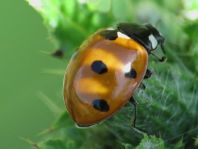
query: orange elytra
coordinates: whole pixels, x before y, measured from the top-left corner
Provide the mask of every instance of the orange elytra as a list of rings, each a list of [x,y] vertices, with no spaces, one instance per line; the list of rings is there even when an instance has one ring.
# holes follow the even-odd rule
[[[71,59],[66,70],[64,82],[64,100],[69,113],[78,126],[90,126],[100,122],[110,117],[125,105],[132,97],[144,78],[150,77],[151,73],[147,68],[148,62],[148,55],[153,54],[152,51],[156,49],[158,45],[162,46],[164,39],[157,30],[157,29],[150,25],[139,25],[127,23],[119,23],[115,29],[108,28],[100,30],[94,34],[87,40],[83,43]]]

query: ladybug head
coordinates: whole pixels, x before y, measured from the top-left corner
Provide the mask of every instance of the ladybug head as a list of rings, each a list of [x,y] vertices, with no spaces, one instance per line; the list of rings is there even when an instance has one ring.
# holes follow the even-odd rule
[[[150,51],[147,52],[155,56],[158,60],[162,62],[166,60],[166,57],[165,56],[159,57],[159,56],[154,54],[152,51],[156,50],[159,44],[161,48],[163,53],[165,54],[164,45],[165,38],[161,35],[160,34],[158,30],[156,28],[149,24],[145,25],[147,28],[149,33],[150,33],[148,37],[151,47],[150,45],[150,49],[146,49]]]
[[[157,48],[159,44],[162,50],[164,54],[165,53],[163,45],[165,40],[164,38],[159,32],[156,28],[149,24],[143,25],[134,24],[130,23],[119,23],[117,27],[118,31],[122,32],[123,33],[131,38],[135,40],[144,46],[148,53],[153,55],[155,54],[151,52],[157,49]],[[165,60],[163,56],[160,60],[160,58],[157,58],[161,61]],[[156,54],[155,56],[157,57]]]
[[[149,48],[150,52],[156,49],[157,49],[158,45],[160,45],[160,46],[163,51],[164,52],[165,52],[164,49],[163,45],[165,40],[163,36],[161,35],[160,34],[158,30],[156,28],[149,24],[148,24],[146,25],[145,25],[148,30],[148,31],[150,34],[148,36],[149,41],[150,41],[151,47],[150,50]]]

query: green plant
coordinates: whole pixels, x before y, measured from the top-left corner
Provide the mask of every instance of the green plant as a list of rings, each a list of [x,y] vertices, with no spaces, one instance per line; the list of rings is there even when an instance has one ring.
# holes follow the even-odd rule
[[[150,23],[156,26],[163,33],[166,40],[166,49],[168,60],[166,63],[160,64],[151,58],[149,67],[153,70],[154,74],[151,79],[144,81],[147,87],[145,91],[138,90],[135,95],[138,102],[137,126],[140,130],[131,127],[131,117],[133,114],[133,106],[129,104],[124,107],[114,116],[103,123],[89,128],[80,129],[76,127],[66,112],[63,113],[54,125],[49,128],[45,134],[43,140],[37,143],[37,148],[46,149],[86,149],[100,149],[111,148],[118,149],[123,148],[127,149],[132,148],[142,149],[146,148],[150,149],[157,148],[163,149],[168,148],[173,148],[177,149],[184,148],[197,148],[198,124],[198,115],[197,111],[198,107],[198,58],[198,41],[198,20],[190,20],[185,16],[185,11],[194,10],[198,9],[197,1],[192,1],[192,6],[188,5],[182,1],[178,0],[172,1],[161,1],[127,0],[123,1],[117,0],[80,1],[72,0],[67,0],[63,1],[57,0],[36,0],[27,0],[42,16],[47,27],[50,32],[50,36],[55,40],[56,49],[62,49],[65,53],[65,62],[69,59],[71,55],[79,46],[81,42],[98,29],[114,25],[119,22],[126,21],[140,23]]]

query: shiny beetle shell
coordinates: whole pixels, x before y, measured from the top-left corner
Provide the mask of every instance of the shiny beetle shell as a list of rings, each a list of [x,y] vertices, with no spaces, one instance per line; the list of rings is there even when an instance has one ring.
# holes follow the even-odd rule
[[[130,98],[138,87],[144,77],[147,68],[148,60],[148,53],[145,47],[141,44],[135,40],[120,32],[116,32],[117,36],[115,39],[106,39],[102,33],[104,31],[109,31],[107,30],[102,30],[93,35],[89,40],[84,43],[74,55],[70,61],[67,67],[65,75],[64,86],[64,98],[66,106],[69,112],[76,123],[80,126],[89,126],[98,123],[105,119],[110,117],[129,101]]]

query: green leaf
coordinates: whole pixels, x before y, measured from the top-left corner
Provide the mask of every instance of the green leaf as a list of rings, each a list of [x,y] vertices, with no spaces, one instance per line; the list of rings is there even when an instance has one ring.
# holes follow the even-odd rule
[[[124,147],[124,149],[132,149],[132,145],[127,143],[122,143],[122,144]]]
[[[132,6],[132,2],[129,0],[112,0],[112,12],[115,18],[120,21],[127,21],[129,18],[129,20],[132,19],[132,11],[133,13],[132,9],[133,11]]]
[[[40,145],[40,148],[43,149],[67,149],[64,142],[62,140],[54,139],[55,140],[51,139],[49,140],[48,140]]]
[[[55,128],[61,128],[67,126],[72,125],[72,121],[68,118],[68,114],[69,113],[66,112],[62,113],[62,114],[58,119],[54,125]]]
[[[89,8],[93,11],[96,10],[100,12],[106,13],[110,11],[111,5],[111,0],[98,0],[96,1],[90,1],[88,4]]]
[[[63,12],[63,15],[64,13],[67,17],[68,16],[72,17],[73,16],[75,12],[77,7],[77,3],[76,0],[65,0],[61,1],[62,3],[61,8]]]
[[[198,137],[196,137],[194,143],[195,147],[198,147]]]
[[[164,141],[160,138],[154,137],[156,136],[151,136],[145,135],[143,139],[142,139],[140,143],[136,148],[137,149],[165,149]]]
[[[191,1],[187,0],[184,0],[184,4],[185,8],[189,10],[194,10],[192,9],[197,10],[198,8],[198,1],[196,0],[189,0]]]
[[[185,147],[184,142],[183,144],[183,139],[180,140],[180,141],[176,143],[173,147],[175,149],[184,149]]]

